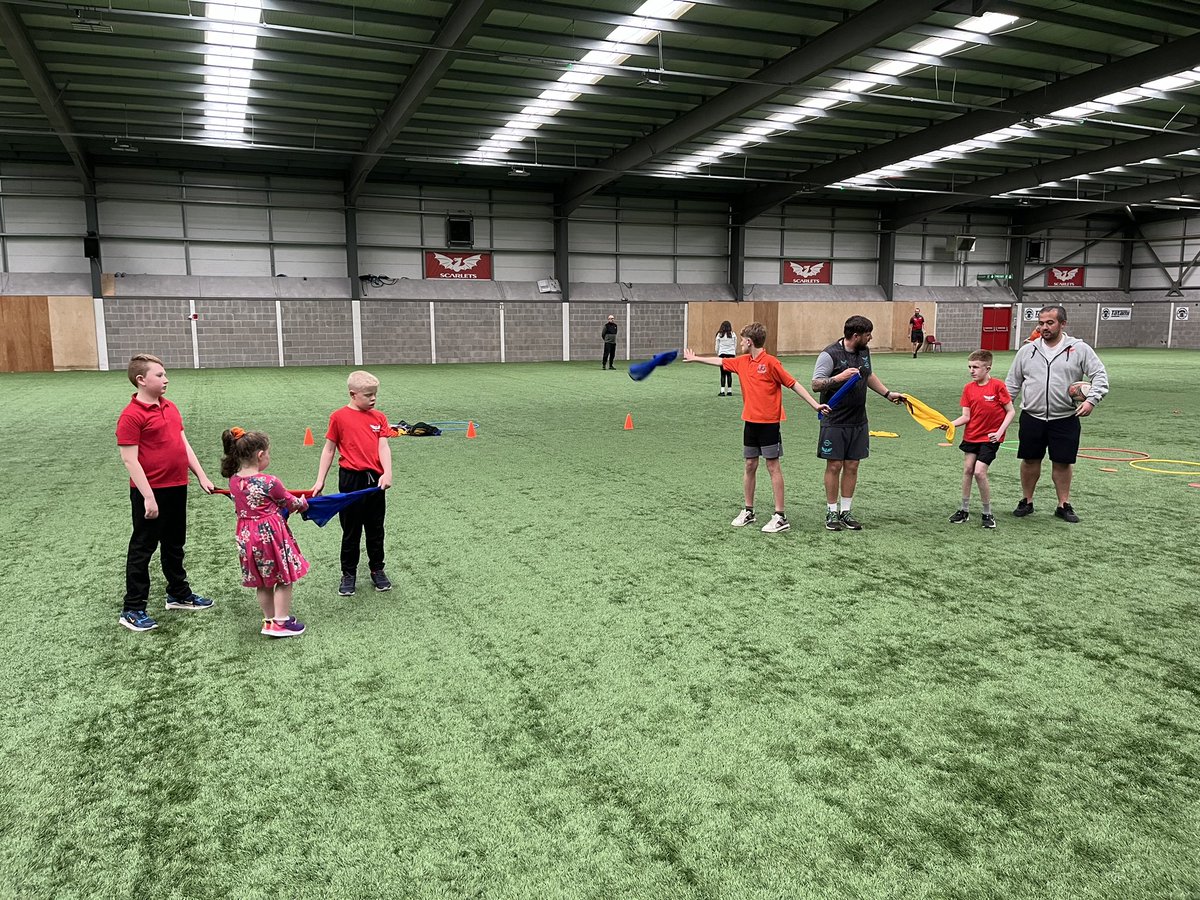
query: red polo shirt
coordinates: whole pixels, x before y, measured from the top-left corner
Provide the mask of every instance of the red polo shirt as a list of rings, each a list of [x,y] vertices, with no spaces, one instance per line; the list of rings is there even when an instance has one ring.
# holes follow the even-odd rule
[[[152,488],[163,488],[187,485],[189,480],[188,460],[183,438],[183,424],[180,412],[174,403],[163,397],[155,405],[141,402],[135,393],[119,417],[116,430],[117,445],[122,446],[137,446],[138,459]]]
[[[329,425],[325,437],[337,445],[340,468],[356,471],[372,471],[382,475],[383,469],[379,452],[379,440],[390,432],[390,426],[386,416],[377,410],[364,411],[350,406],[343,406],[330,415]]]

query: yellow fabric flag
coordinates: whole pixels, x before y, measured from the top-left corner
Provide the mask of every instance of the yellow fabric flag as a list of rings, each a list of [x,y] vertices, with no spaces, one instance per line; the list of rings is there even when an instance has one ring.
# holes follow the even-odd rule
[[[899,437],[898,433],[886,431],[875,431],[873,430],[868,432],[870,437],[893,438]]]
[[[946,442],[953,442],[955,431],[955,426],[951,425],[950,420],[941,413],[909,394],[905,394],[903,401],[913,419],[923,426],[927,431],[931,431],[942,426],[946,426]]]

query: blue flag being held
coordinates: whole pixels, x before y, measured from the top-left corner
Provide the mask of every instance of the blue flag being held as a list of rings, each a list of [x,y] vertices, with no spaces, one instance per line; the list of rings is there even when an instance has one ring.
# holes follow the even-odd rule
[[[828,404],[831,408],[835,408],[846,393],[859,381],[861,377],[859,373],[855,373],[835,392],[828,402]],[[823,414],[818,412],[818,418],[822,420]]]
[[[643,362],[631,364],[628,369],[630,378],[636,381],[644,380],[657,367],[671,363],[678,357],[678,350],[672,350],[657,354],[650,360]]]
[[[321,527],[328,523],[334,516],[347,507],[372,493],[382,489],[377,486],[351,492],[316,496],[308,498],[308,508],[301,512],[301,516],[304,520],[313,522]]]

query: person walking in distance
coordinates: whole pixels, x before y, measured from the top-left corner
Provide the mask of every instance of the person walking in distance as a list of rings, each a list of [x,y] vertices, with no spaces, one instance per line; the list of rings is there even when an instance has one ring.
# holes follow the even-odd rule
[[[913,358],[916,358],[925,340],[924,329],[924,319],[919,308],[915,308],[914,313],[909,322],[910,328],[910,338],[913,350]]]
[[[737,337],[734,335],[730,321],[724,320],[715,336],[715,351],[718,359],[729,359],[736,357],[737,345]],[[727,370],[722,366],[720,370],[720,379],[719,396],[733,396],[732,385],[732,372]]]

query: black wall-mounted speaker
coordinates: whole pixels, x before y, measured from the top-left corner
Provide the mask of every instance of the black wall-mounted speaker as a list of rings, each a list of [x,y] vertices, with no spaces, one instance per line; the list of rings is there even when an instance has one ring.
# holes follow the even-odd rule
[[[85,258],[92,259],[100,259],[100,239],[96,236],[92,235],[84,238],[83,243],[83,254]]]

